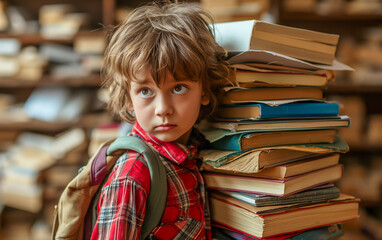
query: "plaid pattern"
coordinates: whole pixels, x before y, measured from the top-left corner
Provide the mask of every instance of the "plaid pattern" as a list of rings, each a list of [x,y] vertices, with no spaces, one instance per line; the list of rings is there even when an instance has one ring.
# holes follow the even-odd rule
[[[136,135],[152,145],[161,155],[166,171],[168,182],[168,194],[166,208],[159,225],[150,234],[149,239],[211,239],[210,215],[205,186],[201,175],[198,170],[195,157],[197,153],[197,149],[203,142],[201,135],[195,130],[193,130],[187,147],[183,145],[171,142],[163,142],[148,134],[137,124],[135,124],[131,135]],[[142,155],[132,151],[128,151],[119,158],[102,191],[98,206],[98,219],[92,235],[92,240],[99,239],[139,239],[141,228],[145,214],[146,204],[146,199],[150,190],[150,178],[148,169]]]

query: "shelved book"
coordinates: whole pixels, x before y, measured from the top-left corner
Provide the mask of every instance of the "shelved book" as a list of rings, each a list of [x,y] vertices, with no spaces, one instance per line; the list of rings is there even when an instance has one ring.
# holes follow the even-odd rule
[[[283,163],[276,164],[265,168],[260,171],[256,172],[240,171],[236,171],[224,169],[215,168],[204,161],[201,166],[201,170],[208,172],[225,174],[229,174],[239,176],[243,176],[261,178],[277,179],[281,179],[321,169],[328,167],[333,166],[339,163],[339,153],[332,153],[330,154],[322,154],[316,155],[312,157],[307,157],[303,159],[299,159]]]
[[[218,140],[211,143],[210,147],[214,149],[239,151],[249,149],[255,148],[275,146],[284,145],[301,144],[318,143],[333,143],[336,135],[337,135],[337,130],[333,129],[323,129],[321,130],[291,131],[285,131],[249,133],[248,132],[244,133],[239,132],[236,134],[225,136]]]
[[[327,184],[329,185],[325,185],[309,189],[298,193],[285,196],[271,196],[267,195],[250,193],[242,192],[229,191],[223,190],[218,192],[229,196],[234,198],[245,202],[251,205],[259,207],[268,206],[283,205],[299,203],[307,203],[327,200],[337,198],[340,196],[340,190],[332,184]]]
[[[231,51],[264,50],[274,52],[310,62],[331,65],[334,59],[336,48],[338,42],[339,36],[334,34],[330,34],[285,26],[254,20],[248,20],[244,21],[238,21],[215,24],[216,39],[219,44]]]
[[[207,188],[221,190],[248,192],[268,195],[281,196],[289,195],[295,193],[317,186],[333,182],[339,180],[343,174],[343,165],[337,164],[329,167],[293,176],[280,179],[272,179],[252,177],[204,172],[203,174]]]
[[[323,100],[323,89],[315,87],[267,87],[245,88],[237,87],[235,88],[231,88],[227,91],[221,96],[221,104],[243,103],[250,102],[268,100],[293,99],[308,99]]]
[[[337,102],[288,102],[283,104],[271,105],[263,103],[235,104],[237,105],[224,105],[219,109],[218,113],[218,117],[222,118],[231,119],[255,119],[278,118],[308,117],[317,117],[334,116],[338,116],[339,106]]]
[[[305,118],[286,118],[282,119],[250,120],[232,119],[228,120],[224,119],[217,119],[209,122],[210,126],[214,128],[229,130],[229,131],[234,132],[250,130],[263,131],[276,131],[299,130],[328,129],[337,128],[344,128],[349,127],[350,121],[349,116],[343,115],[341,116],[327,117]]]
[[[286,234],[315,228],[348,221],[358,218],[358,213],[359,199],[349,195],[342,194],[337,198],[324,201],[307,203],[299,203],[287,205],[280,205],[257,207],[226,195],[214,192],[210,196],[212,218],[213,222],[227,227],[237,232],[246,234],[253,237],[260,238],[264,238]]]

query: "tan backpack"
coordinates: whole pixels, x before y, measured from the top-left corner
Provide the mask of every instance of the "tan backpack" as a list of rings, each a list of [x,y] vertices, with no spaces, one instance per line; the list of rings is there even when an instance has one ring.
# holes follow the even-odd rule
[[[67,185],[60,198],[55,210],[55,217],[53,225],[52,239],[69,240],[90,239],[91,234],[97,218],[96,213],[96,209],[99,197],[99,192],[117,160],[125,150],[133,150],[143,155],[147,163],[150,172],[151,182],[150,192],[147,201],[147,205],[145,217],[141,233],[141,238],[144,239],[149,235],[153,228],[158,225],[165,209],[167,197],[167,181],[166,172],[159,156],[159,153],[138,137],[128,136],[122,136],[113,141],[108,142],[102,145],[94,156],[89,160],[87,164],[77,176]]]

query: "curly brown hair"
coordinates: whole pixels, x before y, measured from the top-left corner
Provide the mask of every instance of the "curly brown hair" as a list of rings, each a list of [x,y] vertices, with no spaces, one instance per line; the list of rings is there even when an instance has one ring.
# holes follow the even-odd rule
[[[124,22],[115,27],[109,36],[109,43],[105,51],[103,74],[103,85],[109,89],[110,97],[108,108],[115,115],[121,119],[130,123],[135,121],[134,115],[127,110],[130,102],[129,90],[130,82],[135,80],[137,73],[145,70],[149,71],[154,80],[158,85],[165,75],[167,69],[171,72],[175,79],[186,78],[195,81],[201,82],[204,94],[210,99],[210,103],[201,109],[201,116],[211,115],[216,109],[218,105],[216,94],[222,83],[228,82],[229,69],[228,64],[225,60],[226,51],[215,42],[213,35],[213,20],[210,15],[197,6],[185,3],[175,3],[163,4],[154,3],[134,9]]]

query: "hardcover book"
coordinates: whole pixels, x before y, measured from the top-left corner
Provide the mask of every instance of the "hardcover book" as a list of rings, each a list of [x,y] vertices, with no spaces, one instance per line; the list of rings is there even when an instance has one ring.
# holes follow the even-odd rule
[[[218,114],[219,117],[229,119],[255,119],[278,118],[308,117],[317,117],[338,116],[339,106],[337,102],[293,102],[273,106],[263,103],[244,104],[230,105],[224,105],[219,109]]]
[[[241,240],[255,240],[259,239],[276,240],[309,240],[313,239],[322,240],[335,240],[339,238],[344,235],[344,231],[341,224],[335,224],[316,228],[308,230],[301,232],[292,233],[292,234],[281,235],[274,237],[262,238],[258,238],[248,235],[244,233],[233,230],[228,227],[217,224],[213,224],[214,233],[213,237],[220,240],[234,240],[232,239]]]
[[[214,149],[239,151],[249,149],[255,148],[275,146],[284,145],[299,144],[316,143],[333,143],[337,132],[335,129],[327,129],[325,130],[287,131],[272,132],[248,133],[239,133],[227,136],[224,137],[212,143],[211,143],[210,147]]]
[[[264,83],[276,85],[284,85],[307,86],[322,86],[320,87],[327,85],[328,79],[326,75],[311,74],[297,73],[275,72],[260,72],[250,71],[236,70],[235,72],[233,81],[238,84],[253,83],[259,82]]]
[[[221,104],[244,103],[258,101],[268,100],[291,99],[310,99],[323,100],[323,89],[321,88],[298,87],[268,88],[242,88],[238,87],[232,89],[232,88],[221,96]]]
[[[237,191],[254,193],[267,195],[280,196],[284,196],[299,192],[321,185],[334,182],[342,177],[343,171],[343,166],[340,164],[302,174],[277,180],[275,179],[271,179],[251,177],[246,177],[242,176],[212,173],[204,172],[203,174],[207,188],[221,190]]]
[[[217,169],[222,170],[226,170],[249,173],[259,172],[259,171],[268,166],[274,166],[289,161],[296,161],[296,160],[314,156],[318,154],[335,153],[333,152],[344,153],[348,151],[349,147],[345,141],[337,135],[334,142],[335,143],[326,143],[306,144],[292,145],[278,146],[240,151],[225,151],[213,149],[207,149],[200,151],[199,156],[203,161]]]
[[[258,172],[264,168],[286,162],[295,161],[302,159],[318,155],[317,154],[309,152],[291,150],[287,149],[270,149],[247,151],[226,151],[211,149],[207,149],[200,152],[200,157],[202,158],[203,162],[201,166],[201,170],[208,170],[212,169],[215,171],[230,171],[248,173],[254,173]]]
[[[211,127],[215,128],[228,130],[232,132],[245,131],[276,131],[299,130],[329,129],[336,128],[344,128],[349,127],[350,121],[348,116],[342,115],[344,116],[327,117],[305,118],[288,118],[284,119],[250,120],[230,119],[232,120],[221,119],[217,119],[214,121],[210,121],[209,123]]]
[[[340,190],[336,187],[331,184],[321,186],[310,189],[297,193],[285,196],[272,196],[260,194],[248,193],[244,192],[228,191],[224,190],[218,192],[225,194],[229,196],[245,202],[254,206],[260,207],[265,206],[283,205],[290,204],[307,202],[322,201],[336,198],[340,196]]]
[[[211,208],[212,220],[216,223],[225,226],[238,232],[246,234],[253,237],[262,238],[270,237],[297,232],[348,221],[358,218],[359,199],[348,195],[342,194],[337,198],[325,201],[312,203],[301,203],[286,205],[281,205],[257,207],[223,194],[215,193],[210,194],[211,204]]]
[[[338,35],[324,33],[295,28],[254,20],[248,20],[244,21],[240,21],[221,23],[215,24],[215,36],[217,43],[231,51],[264,50],[282,54],[306,61],[331,65],[333,61],[339,37]]]
[[[208,172],[212,172],[224,174],[229,174],[241,176],[255,177],[260,178],[281,179],[317,170],[338,164],[339,162],[339,153],[333,153],[331,154],[322,154],[295,160],[296,161],[290,161],[283,163],[275,164],[275,166],[269,166],[265,168],[258,172],[243,172],[235,170],[229,170],[225,169],[215,168],[207,163],[203,162],[201,166],[201,169]]]

